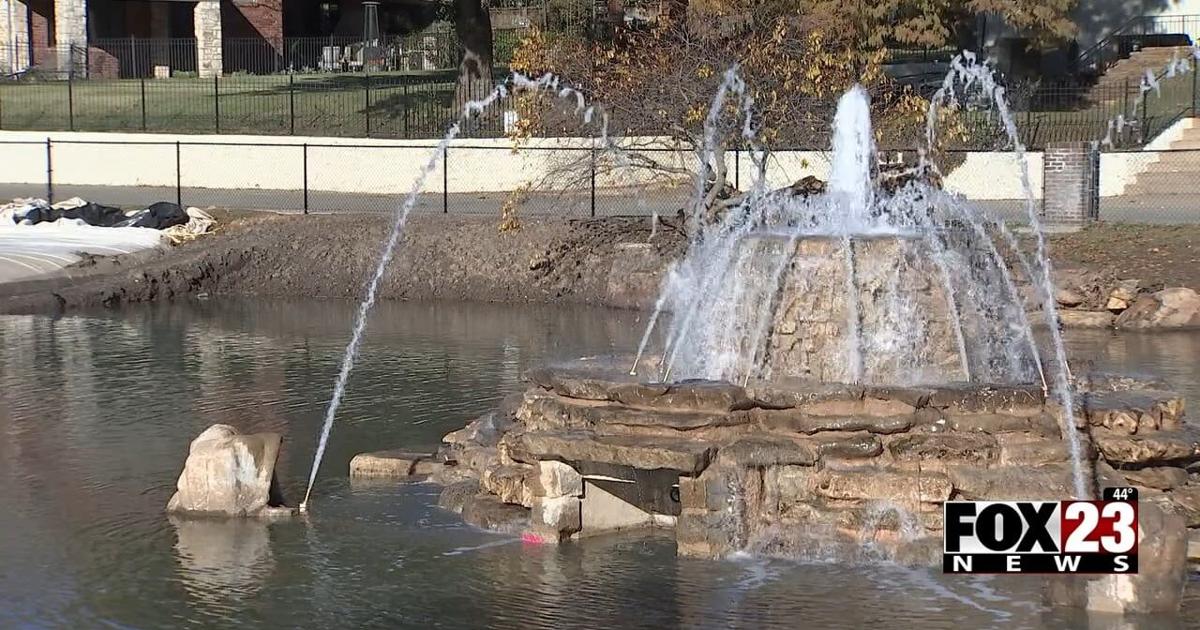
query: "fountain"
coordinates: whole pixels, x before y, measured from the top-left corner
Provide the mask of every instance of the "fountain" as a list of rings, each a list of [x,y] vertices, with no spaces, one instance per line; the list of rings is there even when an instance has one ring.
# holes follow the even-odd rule
[[[698,188],[688,251],[669,271],[631,369],[627,359],[590,358],[530,371],[524,394],[444,439],[443,465],[432,477],[447,486],[448,504],[478,522],[523,530],[527,541],[553,542],[630,527],[674,526],[679,554],[712,557],[744,552],[839,559],[869,557],[924,564],[940,561],[942,502],[953,499],[988,500],[1089,498],[1102,487],[1140,484],[1128,470],[1161,469],[1178,478],[1200,450],[1183,425],[1183,401],[1154,384],[1104,375],[1071,375],[1057,330],[1048,261],[1032,204],[1028,208],[1038,250],[1030,258],[1006,226],[937,186],[936,166],[924,159],[894,186],[881,186],[865,90],[853,88],[842,97],[834,122],[832,172],[826,192],[765,191],[761,172],[741,203],[716,219],[706,220]],[[980,66],[960,58],[934,106],[953,98],[955,89],[979,89],[1003,108],[1003,95]],[[1184,534],[1171,493],[1146,486],[1142,507],[1165,515],[1150,535],[1178,541]],[[1143,573],[1174,587],[1184,558],[1174,552],[1142,557]],[[1050,327],[1051,353],[1043,358],[1027,311],[1041,311]],[[748,98],[732,71],[717,98]],[[707,140],[700,164],[712,154]],[[1037,300],[1024,298],[1030,285]]]

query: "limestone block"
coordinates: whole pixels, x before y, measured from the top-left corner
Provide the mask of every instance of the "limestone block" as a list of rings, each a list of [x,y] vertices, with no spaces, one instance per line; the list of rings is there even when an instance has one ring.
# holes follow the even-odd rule
[[[755,435],[741,438],[730,444],[719,449],[717,459],[723,465],[745,468],[785,465],[799,465],[810,466],[816,463],[818,445],[811,440],[790,438],[783,436]]]
[[[998,447],[996,438],[985,433],[916,433],[897,437],[890,441],[887,448],[894,458],[899,461],[932,461],[943,462],[950,460],[961,462],[974,462],[984,465],[998,458]]]
[[[503,502],[531,508],[534,499],[534,495],[529,482],[530,477],[536,475],[536,469],[529,465],[507,465],[496,463],[485,469],[480,479],[481,487],[484,491],[494,494]]]
[[[952,490],[951,480],[945,475],[935,472],[922,473],[881,469],[858,469],[854,470],[826,470],[821,472],[814,491],[818,495],[832,499],[853,500],[892,500],[901,502],[915,498],[923,502],[940,502],[948,499]]]
[[[1200,442],[1193,433],[1185,431],[1161,431],[1128,435],[1107,429],[1096,427],[1092,433],[1098,449],[1105,459],[1116,464],[1186,463],[1200,459]]]
[[[1044,466],[1005,466],[993,468],[983,468],[973,464],[947,465],[946,472],[958,495],[965,500],[1060,500],[1074,495],[1070,465]]]
[[[1180,516],[1167,513],[1157,506],[1149,503],[1141,503],[1139,507],[1138,573],[1134,575],[1078,576],[1059,576],[1048,580],[1046,594],[1048,602],[1053,605],[1085,608],[1092,611],[1116,614],[1175,613],[1179,610],[1187,580],[1187,531]]]
[[[185,464],[177,483],[177,489],[167,505],[167,511],[209,513],[233,516],[251,516],[267,512],[269,507],[282,505],[275,474],[275,467],[281,441],[278,433],[266,433],[243,435],[230,425],[216,424],[205,430],[191,443]]]
[[[911,411],[903,415],[883,415],[863,414],[861,406],[853,405],[859,408],[859,413],[847,415],[813,415],[808,413],[809,405],[798,409],[776,410],[754,409],[749,414],[751,419],[765,430],[809,434],[830,431],[865,431],[881,434],[892,434],[909,430],[915,422],[914,416]],[[824,404],[822,411],[830,411],[833,407]]]
[[[1113,326],[1116,317],[1109,311],[1066,310],[1062,310],[1057,313],[1062,326],[1068,328],[1086,328],[1107,329]]]
[[[582,461],[624,465],[648,470],[659,469],[669,469],[687,473],[698,473],[707,467],[716,450],[710,445],[682,438],[595,435],[587,432],[575,431],[571,432],[531,432],[523,434],[520,439],[523,449],[539,459],[554,459],[571,462]]]
[[[551,498],[566,497],[580,497],[583,492],[583,479],[579,472],[572,467],[562,462],[551,460],[538,461],[537,475],[531,478],[532,489],[535,496]]]
[[[351,459],[349,467],[351,477],[383,477],[404,478],[412,476],[423,476],[431,474],[442,465],[432,453],[416,453],[397,450],[389,450],[358,454]]]
[[[580,531],[582,527],[581,512],[581,499],[571,496],[560,497],[537,497],[533,503],[530,515],[530,525],[533,532],[540,535],[544,541],[560,541]]]
[[[1162,490],[1170,490],[1188,483],[1188,474],[1184,469],[1175,467],[1149,467],[1141,469],[1121,471],[1128,482],[1134,485]]]

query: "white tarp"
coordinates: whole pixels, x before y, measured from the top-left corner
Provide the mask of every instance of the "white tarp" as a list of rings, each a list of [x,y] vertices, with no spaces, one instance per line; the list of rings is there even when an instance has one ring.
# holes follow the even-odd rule
[[[85,254],[107,256],[131,253],[158,247],[164,248],[177,241],[192,238],[211,229],[213,222],[210,215],[189,207],[190,223],[163,230],[141,227],[100,227],[89,225],[82,220],[64,218],[51,222],[42,222],[31,225],[16,223],[13,218],[23,216],[31,205],[45,205],[43,200],[28,199],[0,206],[0,283],[26,279],[53,272],[79,261]],[[82,201],[73,199],[54,205],[58,207],[75,207]]]

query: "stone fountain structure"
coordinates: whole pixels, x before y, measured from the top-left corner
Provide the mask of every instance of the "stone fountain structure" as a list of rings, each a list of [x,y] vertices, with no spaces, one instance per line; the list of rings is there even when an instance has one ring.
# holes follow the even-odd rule
[[[1032,304],[1024,295],[1037,281],[1035,266],[1004,227],[917,176],[902,186],[880,187],[865,94],[855,89],[842,99],[835,124],[833,170],[827,191],[804,196],[755,187],[736,210],[707,226],[697,222],[689,252],[666,277],[661,297],[637,357],[585,359],[530,371],[528,389],[445,439],[438,458],[389,454],[352,461],[352,474],[420,470],[446,486],[441,502],[475,524],[523,534],[527,541],[552,543],[625,528],[673,527],[680,555],[718,557],[741,551],[833,559],[886,558],[922,565],[939,562],[946,500],[1050,500],[1096,495],[1101,487],[1132,485],[1142,491],[1143,541],[1142,574],[1102,589],[1065,586],[1055,591],[1057,600],[1117,610],[1161,609],[1169,603],[1128,594],[1151,588],[1176,604],[1183,585],[1185,527],[1200,527],[1200,486],[1187,467],[1200,459],[1200,444],[1185,424],[1183,400],[1157,382],[1100,374],[1075,374],[1040,351],[1028,313],[1053,306]]]

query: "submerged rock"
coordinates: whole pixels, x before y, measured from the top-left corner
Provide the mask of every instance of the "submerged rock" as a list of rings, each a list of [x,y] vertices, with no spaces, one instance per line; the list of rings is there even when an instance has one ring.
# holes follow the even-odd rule
[[[283,503],[275,473],[275,467],[281,441],[280,435],[276,433],[241,435],[232,426],[217,424],[205,430],[191,443],[188,456],[177,484],[177,490],[167,505],[168,512],[218,514],[232,516],[255,516],[291,512]]]

